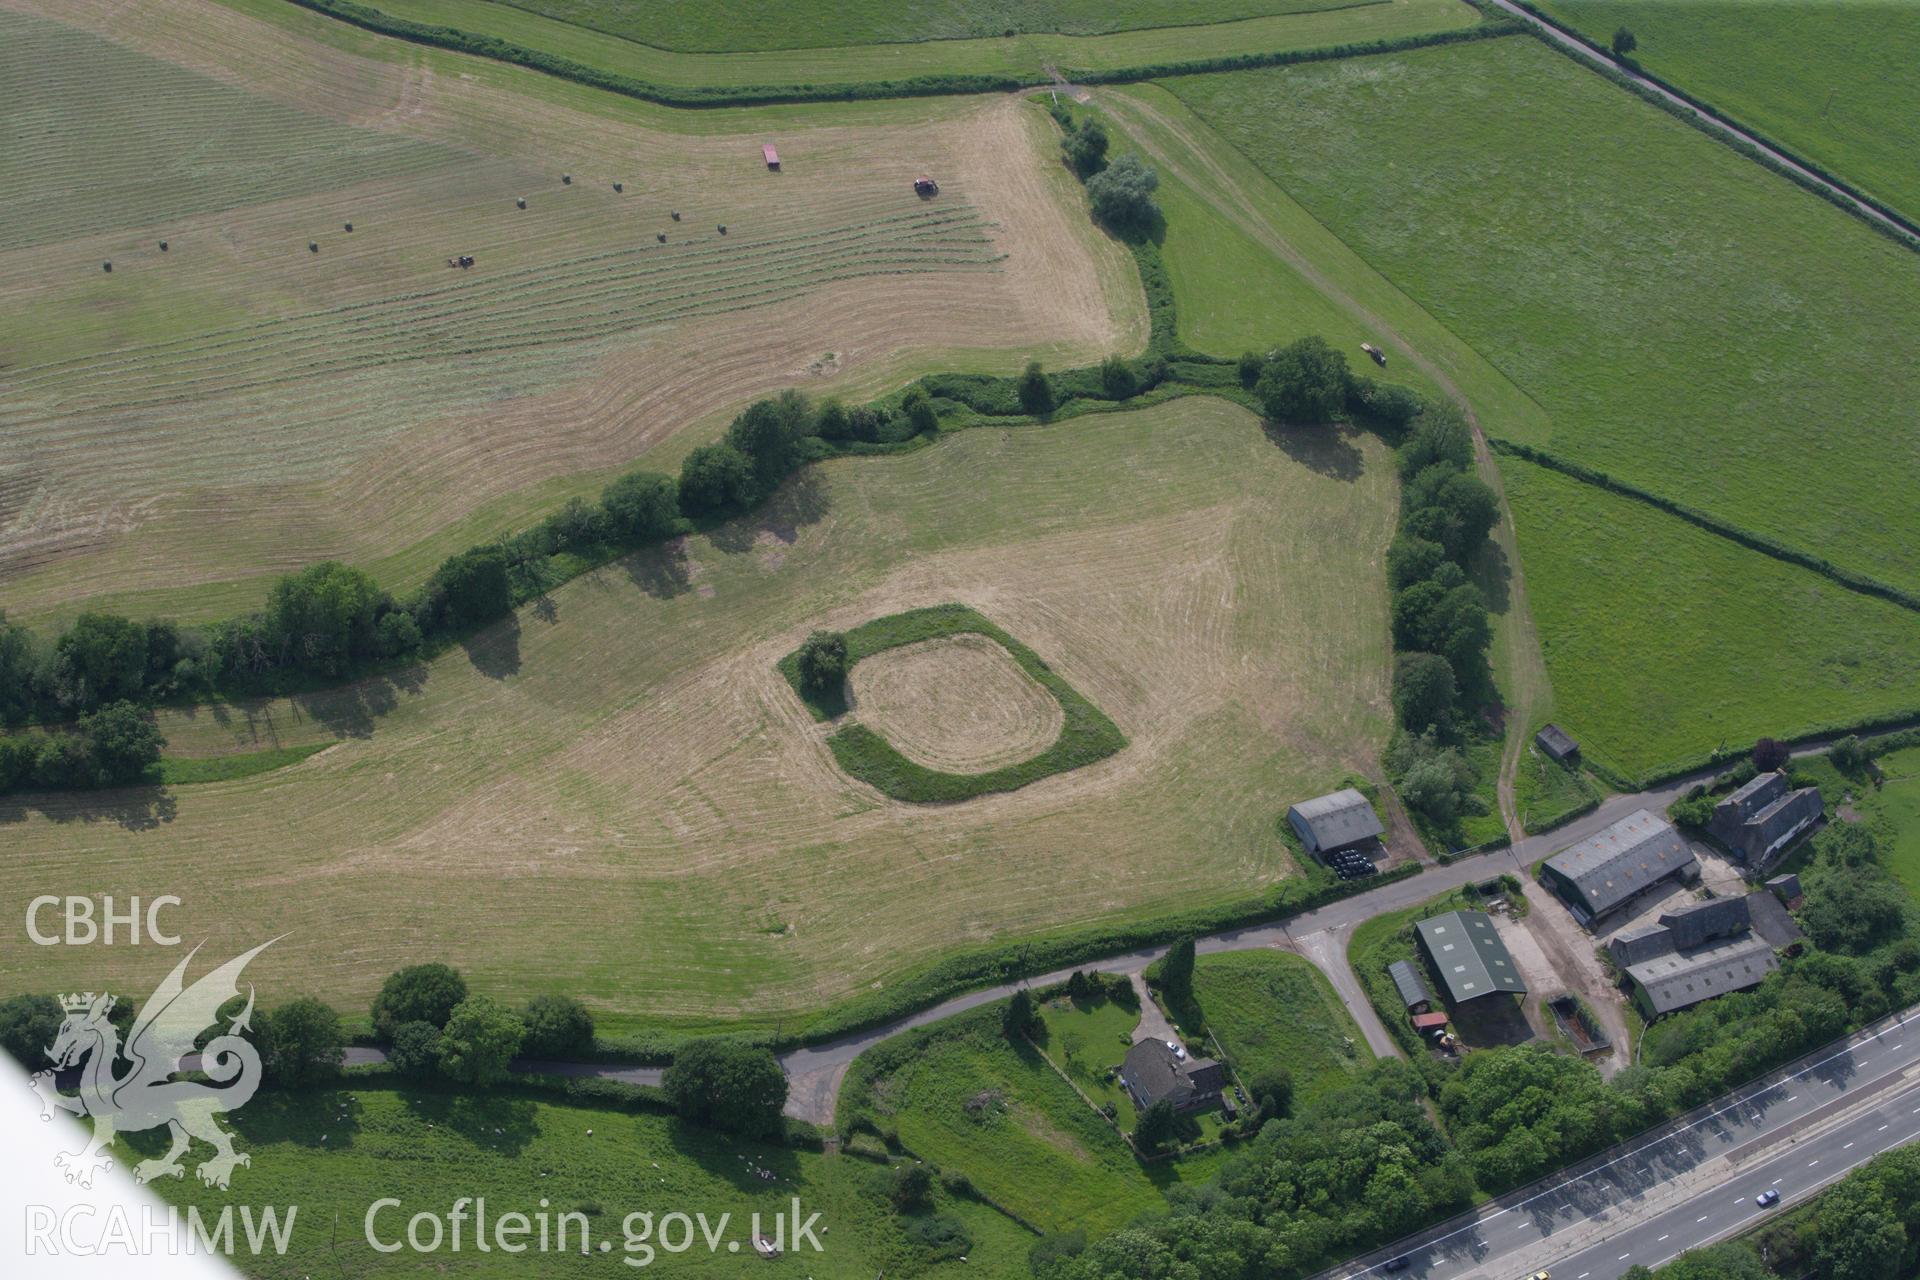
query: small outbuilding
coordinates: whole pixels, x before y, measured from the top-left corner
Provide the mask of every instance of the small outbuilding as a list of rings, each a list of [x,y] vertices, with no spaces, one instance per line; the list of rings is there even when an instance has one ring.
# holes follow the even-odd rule
[[[1577,757],[1580,749],[1578,743],[1557,724],[1548,723],[1539,730],[1534,741],[1548,758],[1558,763],[1566,763]]]
[[[1388,972],[1405,1006],[1411,1011],[1420,1011],[1430,1006],[1431,996],[1417,968],[1411,961],[1393,961],[1388,967]]]
[[[779,171],[781,167],[780,158],[775,147],[771,143],[762,145],[763,158],[767,168],[774,171]]]
[[[1415,926],[1418,942],[1445,988],[1449,1000],[1456,1004],[1503,992],[1523,996],[1529,991],[1487,912],[1458,910],[1417,922]]]
[[[1802,889],[1797,874],[1786,873],[1767,880],[1765,886],[1789,910],[1797,908],[1802,901]]]
[[[1358,789],[1348,788],[1294,805],[1287,812],[1288,821],[1310,854],[1322,859],[1333,852],[1375,840],[1385,831],[1369,800]]]

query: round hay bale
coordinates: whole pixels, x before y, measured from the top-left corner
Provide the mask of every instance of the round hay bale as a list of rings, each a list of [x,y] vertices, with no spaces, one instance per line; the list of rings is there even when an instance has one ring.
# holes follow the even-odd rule
[[[316,241],[310,241],[308,246],[311,253],[318,253],[319,246]]]
[[[660,243],[665,243],[667,239],[666,233],[657,233],[657,241]]]
[[[354,224],[350,221],[344,223],[344,231],[350,233],[354,230]]]
[[[681,220],[681,215],[677,210],[671,212],[671,217],[673,221],[677,222]]]
[[[727,228],[726,224],[718,224],[717,228],[720,235],[724,235],[727,234]]]
[[[524,210],[527,206],[526,198],[516,198],[516,204],[517,208]]]
[[[612,182],[613,189],[618,193],[623,191],[624,187],[623,183],[619,181]]]
[[[103,272],[111,273],[113,268],[110,260],[108,261],[103,261]]]
[[[570,185],[572,181],[572,174],[563,174],[562,179],[563,185]]]
[[[166,240],[162,240],[158,242],[159,250],[164,253],[168,251],[169,247],[169,242]]]

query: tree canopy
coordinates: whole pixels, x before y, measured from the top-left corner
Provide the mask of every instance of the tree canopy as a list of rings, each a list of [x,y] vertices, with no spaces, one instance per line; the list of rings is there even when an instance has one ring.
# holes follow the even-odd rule
[[[453,1010],[469,996],[466,982],[457,971],[442,963],[422,963],[398,970],[386,979],[371,1005],[371,1016],[377,1032],[384,1039],[390,1039],[401,1024],[424,1021],[437,1029],[444,1028]]]
[[[1159,182],[1157,172],[1132,153],[1126,153],[1086,180],[1086,188],[1094,215],[1098,220],[1112,228],[1124,230],[1147,226],[1159,216],[1159,208],[1153,197]]]
[[[711,1038],[692,1041],[678,1053],[664,1076],[663,1087],[678,1113],[685,1119],[751,1137],[768,1138],[779,1135],[785,1126],[781,1115],[789,1092],[785,1074],[770,1050],[735,1039]]]

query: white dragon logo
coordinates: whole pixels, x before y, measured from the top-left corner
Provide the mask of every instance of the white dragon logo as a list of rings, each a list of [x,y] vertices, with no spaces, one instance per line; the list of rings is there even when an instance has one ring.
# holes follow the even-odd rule
[[[58,1071],[85,1064],[77,1096],[57,1092],[53,1070],[35,1074],[31,1085],[43,1102],[42,1120],[52,1120],[52,1107],[93,1119],[92,1137],[80,1151],[56,1157],[68,1181],[89,1189],[95,1174],[113,1166],[106,1149],[116,1134],[168,1126],[173,1145],[162,1158],[140,1161],[133,1173],[142,1184],[156,1177],[185,1175],[179,1159],[196,1137],[216,1148],[217,1155],[200,1163],[196,1173],[206,1185],[227,1189],[234,1167],[251,1164],[249,1156],[234,1152],[231,1136],[214,1122],[215,1113],[236,1110],[252,1098],[261,1080],[261,1060],[255,1047],[238,1033],[249,1030],[255,1000],[249,984],[246,1007],[231,1021],[227,1033],[213,1037],[199,1053],[199,1069],[222,1088],[171,1079],[194,1049],[198,1034],[218,1022],[220,1007],[239,996],[238,979],[246,964],[272,941],[241,955],[187,987],[183,976],[198,947],[179,963],[140,1010],[122,1050],[117,1029],[108,1020],[116,999],[106,993],[62,996],[66,1017],[48,1054]],[[114,1065],[122,1055],[131,1065],[123,1075],[114,1076]]]

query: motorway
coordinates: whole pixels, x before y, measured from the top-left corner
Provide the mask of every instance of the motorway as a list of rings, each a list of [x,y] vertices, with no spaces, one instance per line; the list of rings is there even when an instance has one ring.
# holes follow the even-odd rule
[[[1477,1212],[1325,1273],[1320,1280],[1387,1280],[1381,1264],[1398,1255],[1410,1258],[1409,1280],[1517,1280],[1548,1268],[1556,1280],[1614,1280],[1633,1265],[1657,1266],[1686,1249],[1701,1247],[1750,1228],[1760,1219],[1816,1193],[1875,1155],[1920,1138],[1920,1007],[1895,1016],[1631,1142],[1485,1206]],[[1754,1198],[1772,1188],[1782,1193],[1780,1205],[1762,1209]]]

